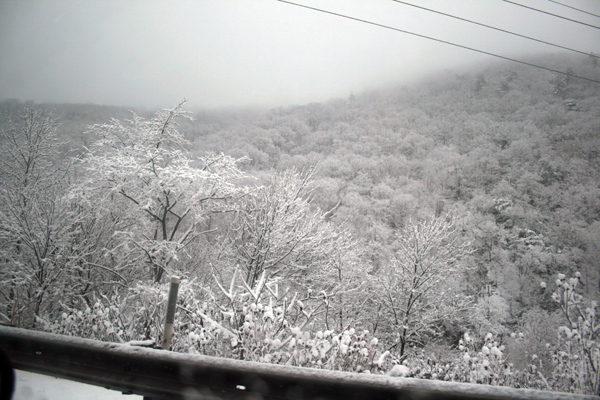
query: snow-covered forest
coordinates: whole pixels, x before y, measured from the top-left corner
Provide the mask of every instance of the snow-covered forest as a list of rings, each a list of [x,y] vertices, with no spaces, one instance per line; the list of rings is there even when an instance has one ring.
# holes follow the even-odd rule
[[[495,63],[485,68],[440,74],[413,85],[352,94],[348,98],[268,110],[226,109],[191,112],[183,101],[167,110],[131,112],[124,108],[74,104],[35,104],[16,101],[0,101],[0,322],[25,328],[114,342],[161,339],[170,276],[182,277],[171,350],[271,363],[378,374],[389,372],[395,364],[404,376],[600,395],[599,306],[600,290],[600,85],[515,64]],[[548,55],[537,61],[556,69],[600,81],[597,58]]]

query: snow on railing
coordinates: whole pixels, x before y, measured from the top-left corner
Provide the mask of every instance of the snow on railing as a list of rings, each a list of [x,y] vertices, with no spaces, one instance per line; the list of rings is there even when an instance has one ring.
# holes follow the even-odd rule
[[[6,353],[14,368],[76,381],[128,393],[159,399],[230,399],[234,400],[259,399],[289,399],[293,400],[316,399],[380,400],[387,399],[526,399],[595,399],[591,396],[580,396],[572,394],[419,379],[342,372],[259,363],[180,353],[116,343],[110,343],[0,326],[0,349]]]

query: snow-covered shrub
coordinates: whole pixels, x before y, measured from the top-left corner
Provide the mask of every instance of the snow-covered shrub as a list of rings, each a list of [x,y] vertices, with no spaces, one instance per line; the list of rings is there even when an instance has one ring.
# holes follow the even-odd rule
[[[374,360],[377,353],[378,340],[365,331],[359,332],[352,328],[336,334],[332,329],[316,329],[319,314],[323,314],[327,299],[309,295],[299,300],[297,293],[290,296],[289,290],[281,294],[276,284],[266,282],[264,273],[253,288],[235,272],[227,289],[218,283],[221,293],[195,310],[187,310],[185,330],[181,330],[175,346],[185,351],[255,361],[290,365],[360,372],[365,371],[378,372],[382,370]]]
[[[216,294],[192,281],[182,279],[178,298],[172,350],[262,362],[345,371],[380,373],[403,370],[401,376],[592,394],[598,393],[600,355],[597,341],[600,328],[597,315],[598,303],[584,304],[583,297],[578,293],[579,275],[569,279],[560,273],[556,282],[557,290],[553,295],[568,323],[558,328],[558,339],[542,346],[532,346],[530,342],[539,338],[529,338],[521,332],[502,338],[491,333],[480,339],[465,333],[457,348],[441,358],[422,350],[420,354],[410,354],[401,363],[387,351],[379,350],[377,339],[368,332],[349,328],[337,333],[327,327],[322,316],[326,311],[327,299],[309,292],[302,298],[288,290],[280,292],[276,282],[267,282],[264,274],[253,288],[234,272],[227,289],[218,281],[220,292]],[[62,314],[53,320],[37,318],[45,331],[99,340],[122,342],[151,339],[160,344],[168,293],[167,285],[141,283],[129,289],[95,297],[89,306],[87,302],[79,306],[61,304]],[[526,325],[522,327],[530,335]]]
[[[600,343],[598,343],[600,328],[597,312],[599,311],[597,302],[593,301],[586,304],[582,295],[578,293],[580,273],[576,272],[574,277],[568,278],[563,274],[558,274],[556,284],[557,288],[552,297],[558,304],[563,313],[567,323],[558,329],[558,344],[552,349],[554,368],[554,372],[552,377],[554,390],[567,391],[575,393],[600,395]]]
[[[466,334],[464,338],[460,341],[459,348],[463,353],[462,357],[464,364],[469,370],[469,382],[474,383],[481,383],[495,385],[510,385],[513,373],[511,370],[512,364],[509,364],[504,353],[506,347],[500,344],[496,339],[493,334],[489,333],[485,336],[485,340],[479,351],[476,350],[473,339]]]
[[[107,295],[93,296],[90,305],[83,301],[71,306],[61,303],[62,313],[58,318],[52,318],[48,316],[37,318],[43,331],[104,341],[125,342],[133,340],[152,340],[157,344],[161,342],[168,297],[168,286],[155,283],[138,283],[133,287]],[[192,308],[196,307],[203,294],[201,288],[192,281],[182,279],[179,290],[178,303],[179,314],[183,314],[180,309]],[[181,324],[177,324],[175,328],[175,338],[180,334]]]
[[[522,332],[509,334],[503,345],[500,338],[489,332],[481,342],[466,332],[459,343],[460,355],[458,359],[450,362],[440,363],[430,357],[410,357],[405,363],[410,369],[410,376],[427,378],[496,385],[599,395],[600,381],[600,346],[598,342],[598,334],[600,327],[597,314],[599,305],[594,301],[585,304],[582,294],[578,294],[580,274],[576,273],[574,277],[568,278],[563,274],[559,274],[556,283],[557,288],[552,297],[558,304],[567,323],[557,329],[557,340],[550,340],[539,347],[531,342],[542,339],[539,332],[536,336],[529,338]],[[530,327],[552,326],[556,319],[547,313],[545,326],[539,321],[525,321],[524,326],[529,335],[537,333]]]
[[[458,369],[459,364],[458,359],[450,362],[446,362],[439,360],[434,357],[426,355],[421,353],[417,355],[406,358],[402,364],[409,368],[410,373],[404,376],[408,376],[423,379],[427,379],[451,381],[465,381],[460,376],[460,372]]]
[[[45,331],[53,333],[103,341],[126,342],[133,339],[134,330],[132,325],[127,323],[128,321],[123,318],[123,304],[120,297],[115,296],[111,299],[105,296],[95,300],[90,308],[87,304],[84,307],[76,308],[61,304],[63,311],[61,315],[56,319],[51,321],[42,317],[38,317],[39,327]]]
[[[551,389],[543,376],[537,372],[540,365],[540,359],[535,355],[531,358],[528,367],[518,371],[510,361],[510,356],[498,337],[489,332],[482,340],[472,336],[467,332],[463,336],[455,350],[447,352],[446,357],[441,358],[425,351],[410,355],[401,363],[410,369],[408,376],[418,378],[495,385],[508,386],[520,388]],[[523,335],[514,334],[516,340],[523,340]]]
[[[532,363],[532,356],[537,356],[536,361],[536,365],[540,367],[539,372],[548,377],[552,375],[553,370],[552,355],[548,350],[548,347],[557,345],[557,329],[561,325],[562,317],[558,310],[551,312],[546,311],[540,308],[534,308],[522,314],[519,321],[519,325],[515,329],[516,333],[503,337],[503,343],[506,347],[506,352],[515,370],[529,370]]]

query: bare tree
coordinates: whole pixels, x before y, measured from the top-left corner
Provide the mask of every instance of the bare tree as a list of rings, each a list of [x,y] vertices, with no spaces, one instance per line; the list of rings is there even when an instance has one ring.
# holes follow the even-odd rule
[[[392,347],[399,345],[399,353],[402,358],[405,352],[406,344],[412,341],[417,342],[421,334],[430,332],[442,318],[450,318],[453,314],[469,305],[471,299],[459,293],[451,283],[452,278],[459,282],[466,267],[461,261],[462,257],[470,253],[469,243],[461,240],[448,216],[432,217],[420,223],[411,222],[398,236],[399,250],[390,266],[381,272],[374,280],[379,290],[378,295],[390,325],[396,337]]]
[[[55,163],[58,145],[55,136],[57,125],[51,113],[45,112],[29,104],[0,131],[0,237],[0,290],[4,307],[2,318],[11,323],[26,327],[35,327],[35,318],[43,312],[50,312],[62,297],[69,297],[66,293],[84,295],[90,288],[90,280],[95,279],[80,261],[89,250],[89,243],[81,237],[82,216],[68,195],[68,164]]]
[[[237,212],[230,238],[234,248],[236,261],[244,268],[246,275],[245,281],[253,288],[262,272],[267,272],[269,278],[280,277],[285,278],[306,276],[308,268],[317,269],[334,261],[333,256],[339,236],[326,219],[326,213],[318,209],[311,209],[310,203],[311,187],[315,171],[315,168],[304,171],[298,171],[294,169],[276,172],[268,185],[261,187],[244,198]]]
[[[117,230],[122,239],[120,245],[110,250],[111,256],[132,266],[143,260],[150,268],[153,281],[160,282],[164,274],[187,246],[199,236],[202,219],[214,209],[217,202],[229,199],[241,191],[232,182],[243,175],[237,167],[237,160],[224,155],[209,154],[199,160],[201,167],[192,167],[185,146],[189,144],[176,129],[178,118],[187,116],[183,109],[184,101],[173,108],[158,112],[153,118],[146,120],[134,114],[132,120],[124,124],[113,119],[110,123],[90,127],[90,133],[99,137],[83,161],[90,178],[84,185],[94,188],[95,197],[93,201],[101,205],[104,216],[119,216],[121,229]]]

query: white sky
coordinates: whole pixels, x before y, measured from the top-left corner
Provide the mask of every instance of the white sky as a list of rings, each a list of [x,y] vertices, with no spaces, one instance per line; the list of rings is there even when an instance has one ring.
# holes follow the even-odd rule
[[[0,99],[17,98],[39,102],[71,102],[150,107],[170,107],[186,97],[192,107],[253,106],[275,106],[324,101],[383,85],[408,82],[426,74],[493,58],[393,31],[301,8],[273,0],[44,0],[0,0]],[[386,0],[295,0],[300,3],[434,37],[506,56],[519,57],[529,54],[555,52],[559,49],[535,43]],[[600,30],[551,17],[498,0],[405,0],[412,3],[583,51],[600,53]],[[564,7],[547,0],[514,0],[520,3],[600,26],[600,19]],[[560,0],[565,3],[600,15],[600,0]]]

